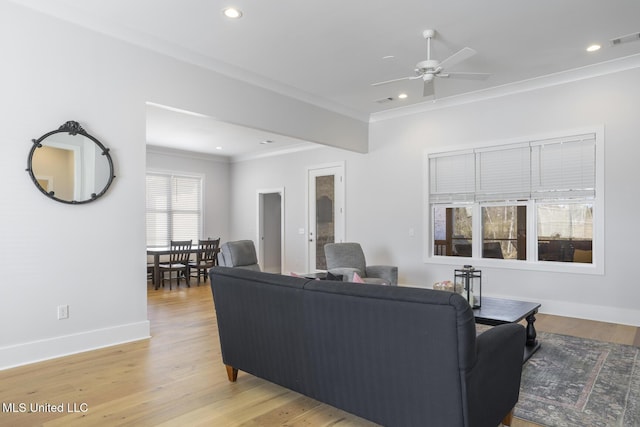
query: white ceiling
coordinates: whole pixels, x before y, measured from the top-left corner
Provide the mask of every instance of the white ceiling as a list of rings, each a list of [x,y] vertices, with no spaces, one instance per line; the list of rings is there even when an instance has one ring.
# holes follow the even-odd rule
[[[239,126],[214,119],[208,116],[157,104],[147,103],[146,110],[147,114],[146,133],[148,145],[161,148],[211,154],[229,158],[235,161],[278,154],[285,152],[297,151],[315,148],[316,144],[260,130]]]
[[[608,42],[614,38],[640,32],[640,0],[546,0],[528,1],[506,0],[285,0],[263,1],[235,0],[13,0],[106,33],[216,70],[220,72],[366,120],[369,114],[433,100],[422,96],[422,82],[415,79],[372,88],[371,83],[412,75],[416,63],[427,56],[422,31],[431,27],[438,32],[432,46],[432,57],[441,60],[467,46],[477,51],[477,55],[455,66],[451,71],[473,71],[493,74],[485,81],[442,79],[436,80],[436,98],[442,99],[640,54],[640,40],[613,46]],[[179,117],[185,114],[151,111],[150,116],[163,115],[162,120],[149,120],[150,143],[171,146],[169,135],[178,134],[184,145],[186,128],[172,131],[170,115]],[[205,142],[203,135],[210,126],[201,124],[191,126],[197,133],[193,147],[181,145],[181,148],[215,153],[216,142]],[[225,6],[235,6],[243,10],[243,17],[232,22],[220,13]],[[588,54],[585,49],[592,43],[600,43],[603,49]],[[275,135],[253,134],[250,138],[277,140]],[[406,100],[396,99],[400,91],[409,94]],[[380,103],[375,101],[389,97],[394,98],[392,102]]]

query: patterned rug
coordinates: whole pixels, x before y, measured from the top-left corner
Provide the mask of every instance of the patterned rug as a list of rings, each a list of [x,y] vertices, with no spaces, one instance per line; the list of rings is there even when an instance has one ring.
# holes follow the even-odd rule
[[[515,410],[516,417],[549,427],[635,427],[640,426],[640,349],[633,346],[621,345],[550,333],[538,332],[538,338],[542,346],[523,367],[520,398]]]

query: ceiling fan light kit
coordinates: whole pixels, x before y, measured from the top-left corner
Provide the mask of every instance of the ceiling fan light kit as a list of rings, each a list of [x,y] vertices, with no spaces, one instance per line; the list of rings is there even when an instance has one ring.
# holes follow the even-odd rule
[[[409,80],[422,79],[424,83],[423,96],[430,96],[435,94],[434,81],[436,77],[447,78],[451,77],[455,78],[481,80],[488,78],[491,74],[483,73],[455,72],[444,72],[445,68],[452,67],[461,62],[475,55],[476,51],[468,47],[462,49],[442,61],[431,58],[431,41],[435,36],[436,31],[432,29],[423,30],[423,36],[426,40],[427,46],[427,58],[417,63],[414,70],[415,76],[404,77],[375,83],[371,86],[378,86],[405,80]]]

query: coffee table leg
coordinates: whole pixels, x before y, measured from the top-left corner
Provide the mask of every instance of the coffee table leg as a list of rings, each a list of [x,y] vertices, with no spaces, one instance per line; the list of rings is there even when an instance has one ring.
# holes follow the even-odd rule
[[[535,320],[536,320],[535,315],[537,310],[526,317],[527,324],[526,331],[526,345],[530,347],[538,345],[537,338],[536,340],[537,335],[534,324]]]

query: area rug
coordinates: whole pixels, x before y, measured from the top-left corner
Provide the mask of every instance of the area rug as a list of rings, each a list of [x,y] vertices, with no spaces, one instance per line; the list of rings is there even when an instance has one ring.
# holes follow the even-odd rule
[[[549,427],[640,427],[640,349],[633,346],[621,345],[550,333],[538,332],[538,338],[542,346],[523,367],[520,396],[514,415],[519,418]]]

